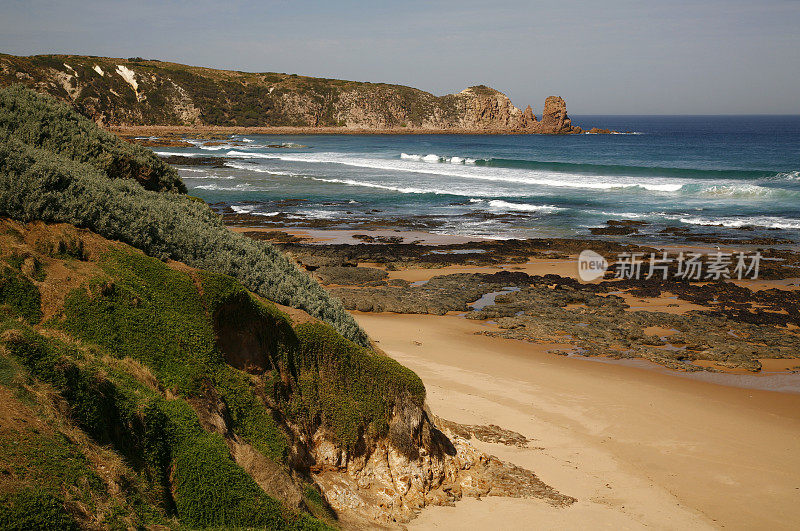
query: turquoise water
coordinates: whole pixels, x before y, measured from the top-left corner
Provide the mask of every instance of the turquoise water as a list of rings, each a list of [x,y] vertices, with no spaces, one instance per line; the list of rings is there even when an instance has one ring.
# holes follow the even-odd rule
[[[573,123],[632,132],[618,135],[531,136],[524,135],[494,136],[431,135],[375,136],[334,135],[302,136],[236,136],[223,145],[154,149],[160,153],[228,157],[225,168],[184,167],[179,170],[190,191],[223,211],[255,214],[263,225],[329,226],[342,228],[375,225],[500,238],[518,237],[587,236],[589,227],[603,226],[608,219],[635,219],[649,222],[637,239],[663,240],[665,227],[679,227],[693,233],[711,233],[740,238],[763,236],[800,241],[800,117],[610,117],[573,117]]]

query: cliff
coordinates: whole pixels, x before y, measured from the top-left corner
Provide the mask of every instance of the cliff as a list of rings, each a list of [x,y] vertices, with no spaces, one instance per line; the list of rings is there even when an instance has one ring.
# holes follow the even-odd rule
[[[494,89],[481,85],[440,97],[408,86],[309,77],[277,73],[252,73],[211,69],[137,58],[121,59],[85,56],[50,55],[23,57],[1,54],[0,59],[0,87],[20,83],[69,103],[83,115],[104,126],[156,126],[299,127],[378,131],[395,130],[558,134],[582,133],[582,128],[571,125],[563,98],[547,97],[540,121],[529,106],[523,111],[513,105],[508,97]]]

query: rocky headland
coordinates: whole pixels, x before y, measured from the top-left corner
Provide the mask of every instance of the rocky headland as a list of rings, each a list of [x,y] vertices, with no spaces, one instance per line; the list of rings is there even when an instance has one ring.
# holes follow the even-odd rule
[[[158,127],[161,134],[167,129],[184,132],[249,130],[269,132],[360,133],[383,133],[576,134],[585,130],[573,124],[567,113],[565,100],[556,96],[547,97],[540,118],[529,105],[523,110],[516,108],[505,94],[483,85],[473,86],[458,93],[439,96],[408,86],[318,78],[279,73],[253,73],[219,70],[137,58],[124,59],[67,55],[45,55],[25,57],[0,54],[0,86],[22,84],[68,103],[81,113],[106,128]],[[590,132],[611,132],[594,128]]]

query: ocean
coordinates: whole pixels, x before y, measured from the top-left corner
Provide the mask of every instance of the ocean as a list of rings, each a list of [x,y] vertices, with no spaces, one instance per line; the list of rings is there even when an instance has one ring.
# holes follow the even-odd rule
[[[800,242],[800,116],[575,116],[572,123],[630,132],[626,134],[551,136],[525,135],[482,136],[464,135],[317,135],[290,136],[238,135],[215,146],[194,140],[191,148],[155,148],[156,153],[226,157],[221,168],[186,166],[178,169],[191,194],[202,198],[220,212],[248,214],[261,225],[336,228],[394,228],[495,238],[560,237],[592,237],[589,228],[605,226],[607,220],[639,220],[638,235],[618,237],[639,242],[668,242],[712,235],[740,240],[762,238]]]

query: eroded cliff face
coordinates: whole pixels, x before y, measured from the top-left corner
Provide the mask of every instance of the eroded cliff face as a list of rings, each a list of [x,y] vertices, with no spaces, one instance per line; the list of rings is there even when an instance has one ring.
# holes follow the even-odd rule
[[[390,429],[393,434],[411,435],[409,439],[389,437],[365,446],[358,455],[349,455],[332,443],[323,430],[319,430],[309,442],[310,455],[314,463],[311,469],[315,482],[320,486],[329,504],[341,514],[380,524],[404,523],[412,519],[426,506],[451,505],[465,496],[475,497],[494,496],[540,498],[554,506],[569,506],[575,499],[560,493],[540,480],[533,472],[502,462],[495,457],[479,451],[454,428],[455,423],[434,420],[428,411],[398,407]]]
[[[243,467],[267,493],[293,508],[302,510],[304,502],[297,478],[308,477],[316,485],[345,528],[384,526],[392,527],[411,521],[427,506],[451,506],[464,497],[496,496],[522,498],[538,498],[553,506],[566,507],[577,500],[561,493],[539,479],[534,472],[500,460],[475,448],[469,440],[479,426],[465,426],[434,417],[429,411],[402,400],[395,405],[388,436],[375,438],[363,433],[353,452],[349,454],[321,424],[311,434],[306,427],[288,422],[284,426],[292,439],[290,467],[286,469],[269,460],[235,434],[230,427],[230,417],[226,407],[217,397],[206,397],[190,401],[204,428],[223,436],[237,464]],[[489,437],[481,440],[524,446],[528,443],[521,435],[492,425]]]
[[[273,73],[251,73],[217,70],[135,58],[121,59],[80,56],[43,56],[21,57],[0,54],[0,86],[21,83],[64,100],[101,125],[116,126],[155,125],[268,127],[272,126],[321,127],[366,130],[440,130],[512,133],[573,134],[583,131],[571,125],[563,98],[547,97],[541,121],[537,120],[530,106],[521,112],[503,93],[482,85],[471,87],[459,93],[439,97],[407,86],[356,82]]]

